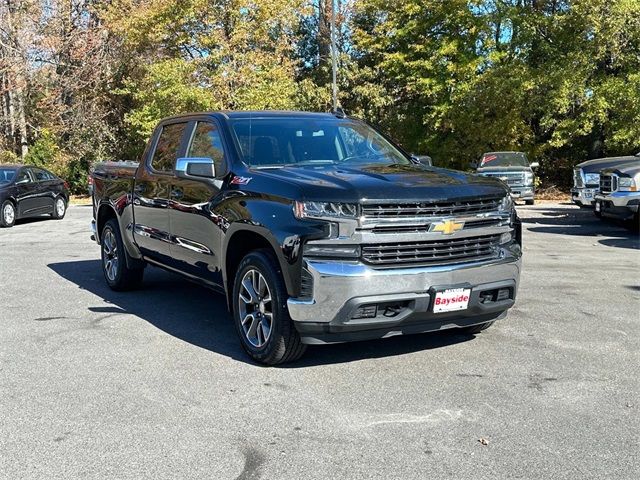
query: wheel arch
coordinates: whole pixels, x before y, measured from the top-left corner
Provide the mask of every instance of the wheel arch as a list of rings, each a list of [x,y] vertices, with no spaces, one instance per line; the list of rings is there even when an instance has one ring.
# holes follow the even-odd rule
[[[231,301],[233,286],[233,280],[236,274],[237,268],[244,257],[251,252],[262,249],[266,249],[273,253],[280,268],[280,273],[282,274],[288,294],[292,295],[294,291],[294,287],[292,279],[287,273],[287,268],[286,261],[283,257],[278,243],[266,228],[254,226],[243,226],[234,228],[230,233],[228,230],[224,243],[224,251],[222,268],[223,278],[229,308],[231,308]]]

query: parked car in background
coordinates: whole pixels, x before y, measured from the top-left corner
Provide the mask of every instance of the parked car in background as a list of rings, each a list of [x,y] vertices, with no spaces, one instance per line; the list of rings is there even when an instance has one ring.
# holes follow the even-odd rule
[[[521,224],[506,185],[493,179],[423,165],[365,123],[342,115],[294,112],[216,112],[180,116],[163,120],[152,135],[140,164],[100,164],[95,167],[93,237],[102,247],[102,270],[107,284],[118,291],[140,285],[146,263],[171,270],[225,294],[243,348],[257,362],[275,364],[294,360],[304,353],[305,345],[352,341],[456,328],[475,335],[506,315],[515,302],[521,269]]]
[[[626,162],[615,167],[603,169],[600,174],[600,191],[595,198],[595,214],[600,217],[607,217],[619,219],[630,223],[635,230],[640,229],[639,207],[640,203],[640,157],[634,162]]]
[[[524,200],[527,205],[533,205],[535,200],[535,178],[533,169],[539,166],[537,162],[530,163],[525,153],[508,151],[504,152],[489,152],[484,154],[481,159],[479,164],[471,163],[472,168],[476,168],[476,172],[481,175],[498,178],[504,181],[509,187],[513,198]]]
[[[596,195],[599,193],[600,185],[600,172],[602,169],[613,168],[628,163],[632,163],[640,161],[639,154],[632,156],[612,157],[588,160],[579,164],[574,167],[573,181],[574,185],[571,191],[572,199],[575,204],[582,207],[594,207]]]
[[[67,183],[47,170],[36,167],[20,165],[0,165],[0,227],[12,227],[17,219],[50,214],[53,218],[62,219],[65,215],[69,197],[69,192]]]

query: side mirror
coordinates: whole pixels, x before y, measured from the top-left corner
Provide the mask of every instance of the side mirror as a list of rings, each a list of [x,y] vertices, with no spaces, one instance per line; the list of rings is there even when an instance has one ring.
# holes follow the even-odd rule
[[[427,155],[418,155],[412,154],[411,157],[414,162],[420,164],[427,166],[433,166],[433,162],[431,157]]]
[[[539,163],[537,162],[532,162],[531,164],[530,162],[530,166],[533,170],[534,169],[539,167]]]
[[[175,172],[177,176],[186,177],[215,178],[215,165],[213,159],[209,158],[181,158],[177,160]]]
[[[472,169],[477,169],[478,167],[478,162],[476,161],[473,161],[469,162],[469,167]]]

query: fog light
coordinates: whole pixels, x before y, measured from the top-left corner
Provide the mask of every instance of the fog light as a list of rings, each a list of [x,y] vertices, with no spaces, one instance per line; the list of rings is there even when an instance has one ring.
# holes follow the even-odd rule
[[[377,316],[377,305],[367,305],[363,306],[360,306],[354,313],[351,318],[353,319],[374,318]]]
[[[506,288],[504,289],[499,289],[496,301],[500,301],[505,300],[510,298],[510,289]]]

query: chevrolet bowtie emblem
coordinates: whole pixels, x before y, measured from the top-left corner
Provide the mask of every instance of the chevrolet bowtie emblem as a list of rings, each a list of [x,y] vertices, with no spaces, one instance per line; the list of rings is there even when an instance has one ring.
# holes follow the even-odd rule
[[[430,231],[435,232],[440,232],[445,235],[449,235],[463,229],[465,224],[461,221],[449,220],[445,220],[438,223],[432,224]]]

